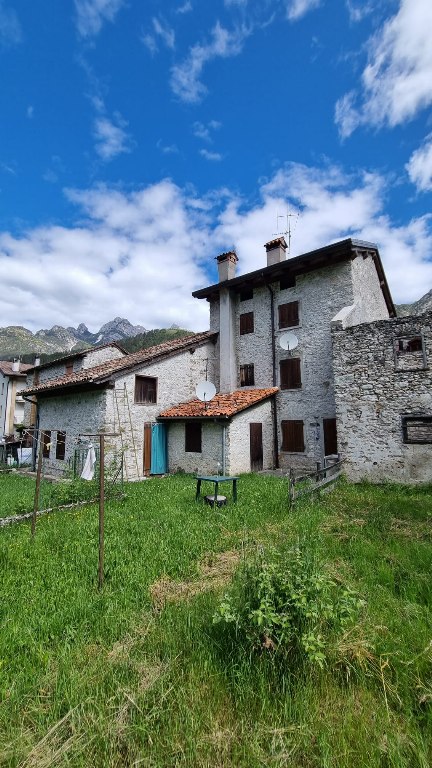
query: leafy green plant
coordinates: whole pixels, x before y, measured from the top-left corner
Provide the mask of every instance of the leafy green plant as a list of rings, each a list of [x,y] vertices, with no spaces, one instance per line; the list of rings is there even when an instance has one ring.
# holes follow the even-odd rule
[[[316,561],[309,551],[296,546],[281,556],[275,553],[267,559],[260,555],[241,569],[230,593],[225,595],[214,617],[214,623],[233,624],[239,634],[244,636],[255,649],[267,649],[291,656],[302,657],[313,664],[324,665],[337,635],[343,633],[355,620],[364,602],[348,587],[336,583]]]

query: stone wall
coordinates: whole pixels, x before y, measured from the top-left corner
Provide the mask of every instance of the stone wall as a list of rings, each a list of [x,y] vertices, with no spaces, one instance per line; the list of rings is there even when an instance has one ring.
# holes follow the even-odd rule
[[[263,469],[271,469],[274,465],[273,427],[272,420],[272,404],[270,399],[236,415],[231,421],[227,433],[227,474],[234,475],[251,472],[250,449],[250,423],[262,423],[263,451]]]
[[[168,443],[169,471],[174,472],[181,470],[189,473],[214,475],[220,473],[222,469],[222,454],[223,424],[207,421],[202,421],[202,451],[198,453],[185,451],[185,422],[174,421],[167,424],[168,432]]]
[[[432,359],[432,312],[419,316],[390,319],[356,326],[344,329],[339,322],[333,326],[333,358],[339,451],[347,460],[347,473],[352,480],[366,478],[372,481],[432,482],[432,444],[407,444],[403,442],[402,416],[412,414],[432,415],[432,378],[430,366]],[[417,351],[398,353],[399,339],[423,336],[427,368]]]

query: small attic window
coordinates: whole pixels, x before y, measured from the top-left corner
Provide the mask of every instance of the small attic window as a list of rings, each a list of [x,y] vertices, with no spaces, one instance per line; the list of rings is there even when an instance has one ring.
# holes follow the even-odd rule
[[[280,290],[283,290],[289,288],[295,287],[296,283],[296,279],[294,274],[290,273],[286,273],[288,274],[282,276],[280,279]]]
[[[153,404],[157,402],[157,379],[152,377],[136,376],[135,379],[135,397],[134,402],[137,404]]]
[[[395,369],[399,371],[403,371],[424,370],[427,366],[427,360],[425,347],[423,338],[421,334],[410,336],[405,336],[394,338],[394,345]]]
[[[402,424],[403,442],[407,444],[432,444],[432,416],[428,415],[410,415],[408,416],[402,416]]]
[[[246,301],[252,299],[253,299],[253,288],[251,287],[244,287],[240,292],[240,301]]]

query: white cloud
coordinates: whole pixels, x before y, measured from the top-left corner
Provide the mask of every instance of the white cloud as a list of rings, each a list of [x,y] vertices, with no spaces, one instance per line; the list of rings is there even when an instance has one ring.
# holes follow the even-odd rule
[[[67,192],[68,199],[79,208],[80,222],[73,226],[42,226],[15,237],[8,233],[0,234],[0,272],[2,276],[2,290],[0,294],[0,326],[16,323],[16,307],[20,306],[20,322],[33,330],[55,324],[74,325],[84,321],[93,331],[117,314],[148,328],[175,324],[195,330],[208,328],[208,303],[191,298],[191,291],[217,281],[214,258],[219,253],[234,246],[239,256],[239,275],[265,265],[264,243],[273,237],[277,213],[302,211],[291,242],[293,256],[347,237],[353,237],[378,243],[395,302],[415,301],[432,286],[432,216],[414,218],[402,226],[396,226],[383,211],[388,181],[377,174],[348,174],[331,164],[323,170],[289,163],[260,187],[258,202],[241,197],[234,198],[227,190],[216,190],[201,198],[167,180],[128,193],[104,186]]]
[[[0,0],[0,44],[4,49],[22,42],[22,31],[18,16],[15,10],[6,7],[4,1]]]
[[[208,150],[204,148],[199,150],[199,154],[206,159],[213,162],[217,162],[222,161],[223,157],[220,153],[211,151],[208,151]]]
[[[321,0],[289,0],[287,7],[287,18],[293,21],[298,19],[303,16],[310,11],[315,9],[321,4]]]
[[[211,134],[212,131],[219,130],[222,124],[218,121],[214,120],[210,120],[206,125],[199,121],[196,121],[193,126],[193,134],[198,138],[211,144],[213,140]]]
[[[34,116],[34,107],[31,105],[27,106],[26,115],[29,119],[32,119]]]
[[[428,0],[401,0],[398,12],[385,23],[368,42],[369,60],[362,74],[361,92],[357,94],[351,93],[343,97],[336,105],[336,120],[342,136],[348,136],[358,125],[367,124],[379,127],[386,125],[392,127],[412,119],[423,109],[432,104],[432,47],[430,37],[432,26],[432,3]]]
[[[179,150],[176,144],[166,145],[162,142],[162,139],[159,139],[156,145],[159,150],[164,154],[178,154]]]
[[[142,35],[141,40],[153,56],[159,49],[157,41],[157,38],[161,39],[165,46],[173,50],[175,46],[175,32],[167,23],[155,17],[152,18],[153,33],[149,33]]]
[[[94,137],[96,141],[95,149],[97,153],[104,161],[108,161],[120,154],[131,152],[131,138],[124,128],[128,125],[117,112],[112,120],[105,116],[97,117],[94,122]]]
[[[113,22],[118,12],[124,3],[124,0],[74,0],[76,12],[76,22],[79,35],[84,38],[90,38],[96,36],[100,31],[105,21]]]
[[[242,50],[244,42],[250,31],[243,27],[230,31],[223,27],[217,22],[211,33],[210,43],[198,43],[191,47],[189,54],[183,63],[173,67],[171,71],[171,87],[176,96],[182,101],[192,103],[199,102],[207,92],[207,88],[200,80],[205,65],[215,58],[226,58],[238,55]]]
[[[191,9],[193,8],[192,4],[190,0],[186,0],[186,2],[177,8],[176,11],[177,14],[184,14],[188,13],[193,10]]]
[[[432,191],[432,134],[428,134],[423,143],[411,156],[409,161],[406,166],[411,182],[416,185],[418,191],[424,192],[428,191]]]
[[[366,2],[363,0],[359,3],[360,2],[354,2],[351,0],[346,0],[346,4],[351,22],[356,23],[360,22],[367,16],[371,14],[374,10],[375,6],[375,2]]]

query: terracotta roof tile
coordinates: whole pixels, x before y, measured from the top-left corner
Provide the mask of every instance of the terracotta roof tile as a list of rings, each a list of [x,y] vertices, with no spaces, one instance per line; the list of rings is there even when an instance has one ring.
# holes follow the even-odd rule
[[[199,345],[206,341],[215,339],[217,335],[213,332],[207,331],[164,342],[158,345],[129,354],[122,358],[105,362],[103,364],[54,379],[50,379],[36,386],[25,390],[25,394],[37,394],[59,389],[85,384],[102,384],[113,375],[135,368],[138,364],[149,362],[160,357]]]
[[[219,393],[209,403],[204,403],[196,398],[185,403],[181,403],[166,410],[161,413],[158,418],[167,419],[212,418],[229,418],[242,411],[270,397],[278,392],[277,387],[262,389],[243,389],[228,393]]]

